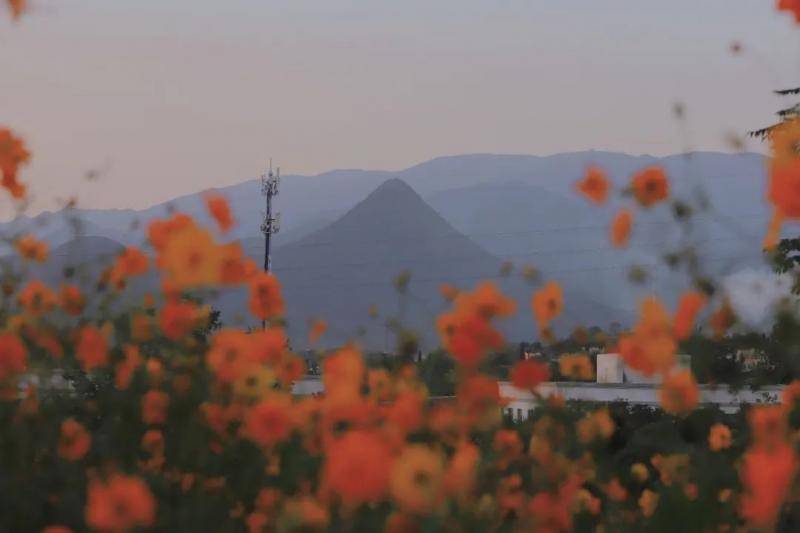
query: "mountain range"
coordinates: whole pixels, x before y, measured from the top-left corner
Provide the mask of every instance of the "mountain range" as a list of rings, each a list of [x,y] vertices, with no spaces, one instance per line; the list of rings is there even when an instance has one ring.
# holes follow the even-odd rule
[[[482,278],[494,278],[520,302],[520,318],[506,325],[508,335],[518,340],[534,337],[526,302],[532,289],[518,274],[523,265],[534,265],[544,276],[564,283],[569,313],[563,320],[563,329],[578,323],[605,326],[612,322],[629,322],[638,295],[655,291],[669,300],[687,283],[685,274],[654,266],[666,248],[693,244],[708,274],[719,276],[764,263],[759,247],[769,213],[764,203],[764,160],[759,154],[694,153],[660,158],[603,152],[584,152],[549,156],[470,155],[438,158],[398,172],[339,170],[315,176],[284,176],[275,205],[282,214],[282,228],[275,238],[274,267],[286,290],[290,333],[300,340],[310,316],[328,319],[332,343],[360,334],[368,346],[384,346],[389,342],[385,321],[390,316],[421,332],[427,344],[435,342],[430,324],[443,306],[435,288],[445,280],[466,288]],[[11,235],[30,230],[52,245],[56,257],[73,255],[86,260],[121,245],[143,244],[143,223],[176,209],[210,225],[201,192],[143,210],[73,210],[19,218],[0,226],[0,234]],[[617,198],[602,208],[590,205],[572,189],[589,164],[604,169],[614,183],[623,189],[633,172],[650,165],[662,166],[670,177],[673,195],[696,207],[698,214],[680,231],[666,205],[638,214],[630,249],[621,252],[608,246],[607,227],[614,210],[626,200]],[[264,241],[258,232],[263,202],[258,179],[217,190],[226,196],[240,222],[229,237],[240,240],[249,255],[261,259]],[[239,320],[243,294],[223,294],[217,304],[229,320]],[[411,274],[407,292],[401,296],[392,288],[392,279],[403,269]],[[633,285],[628,280],[631,265],[647,267],[648,283]],[[500,265],[507,260],[516,266],[516,274],[500,278]],[[374,304],[382,318],[369,319],[368,310]]]

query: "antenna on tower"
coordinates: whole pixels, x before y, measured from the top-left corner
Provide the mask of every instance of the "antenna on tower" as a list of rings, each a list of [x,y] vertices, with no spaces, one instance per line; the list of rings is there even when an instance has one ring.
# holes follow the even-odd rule
[[[278,190],[280,179],[280,167],[273,173],[272,164],[272,160],[270,157],[269,164],[269,169],[267,173],[261,176],[262,193],[266,198],[266,211],[262,219],[261,230],[264,234],[265,238],[264,271],[270,272],[271,268],[271,253],[270,249],[271,239],[271,235],[278,232],[280,228],[280,214],[273,215],[272,208],[272,198],[278,194]]]

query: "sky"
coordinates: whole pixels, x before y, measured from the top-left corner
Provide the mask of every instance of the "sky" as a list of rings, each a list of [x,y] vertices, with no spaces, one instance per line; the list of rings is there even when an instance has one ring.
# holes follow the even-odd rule
[[[16,24],[0,16],[0,123],[26,137],[34,159],[22,174],[34,196],[33,210],[51,209],[73,195],[83,207],[143,208],[181,195],[259,177],[270,156],[289,174],[314,174],[337,168],[402,169],[437,156],[470,153],[548,154],[592,149],[661,155],[690,150],[730,150],[725,135],[767,125],[783,102],[770,92],[777,88],[800,85],[800,30],[768,0],[408,0],[32,0],[32,11]],[[674,102],[683,102],[688,113],[683,127],[672,115]],[[733,56],[729,45],[740,41],[744,53]],[[10,204],[0,203],[0,218],[10,212]]]

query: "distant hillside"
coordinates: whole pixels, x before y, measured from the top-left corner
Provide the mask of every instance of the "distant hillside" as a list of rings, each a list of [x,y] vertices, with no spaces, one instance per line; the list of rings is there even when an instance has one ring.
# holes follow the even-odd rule
[[[282,228],[276,239],[275,266],[302,301],[300,308],[321,314],[325,306],[310,301],[308,294],[320,284],[350,286],[352,291],[336,292],[322,301],[346,298],[361,313],[371,295],[362,296],[363,288],[386,284],[377,303],[388,307],[387,315],[398,312],[398,300],[387,284],[401,269],[411,269],[415,281],[407,302],[433,293],[440,280],[447,276],[468,285],[466,278],[496,274],[500,260],[511,260],[518,269],[527,264],[538,266],[545,277],[561,280],[584,305],[575,321],[590,321],[609,308],[612,316],[632,312],[640,295],[656,292],[671,302],[687,282],[685,274],[658,266],[667,247],[694,245],[707,273],[719,276],[764,263],[759,249],[769,213],[764,204],[764,158],[756,154],[697,153],[659,158],[603,152],[582,152],[545,156],[479,154],[438,158],[400,171],[339,170],[314,176],[284,176],[275,205],[282,215]],[[619,200],[601,209],[589,204],[571,189],[590,163],[602,167],[619,186],[624,186],[632,173],[648,165],[659,164],[668,171],[675,197],[691,200],[704,197],[712,207],[688,225],[689,234],[680,233],[666,205],[638,215],[630,248],[622,252],[608,245],[607,227]],[[202,223],[210,224],[201,192],[144,210],[73,210],[0,224],[0,232],[6,235],[32,230],[56,247],[75,237],[104,237],[122,244],[142,244],[145,222],[175,209],[192,214]],[[260,259],[264,241],[258,230],[264,203],[258,180],[253,180],[219,190],[227,196],[240,223],[228,238],[241,239],[248,253]],[[628,278],[632,264],[646,267],[649,275],[644,285],[632,285]],[[292,328],[303,329],[306,316],[297,315]],[[421,300],[436,312],[439,300]]]
[[[329,340],[339,342],[357,336],[360,328],[365,328],[362,341],[373,347],[380,347],[394,339],[385,328],[386,318],[398,318],[407,326],[423,334],[423,342],[428,348],[439,342],[433,331],[434,317],[446,307],[437,292],[440,284],[447,282],[469,290],[480,280],[493,279],[510,295],[518,300],[520,315],[503,326],[510,339],[531,339],[536,335],[528,304],[533,289],[517,275],[507,279],[500,276],[501,260],[485,251],[451,226],[410,187],[398,178],[385,182],[347,213],[328,226],[296,242],[277,247],[274,258],[274,271],[280,278],[287,298],[290,333],[302,343],[308,317],[324,317],[332,326]],[[626,321],[631,317],[628,313],[588,299],[580,289],[569,286],[565,290],[572,307],[569,315],[558,323],[565,330],[579,323],[607,325],[614,321]],[[403,270],[411,274],[406,294],[400,295],[393,286],[393,280]],[[247,241],[246,248],[254,258],[261,258],[263,243],[258,239]],[[370,319],[368,313],[372,304],[382,313],[380,319]]]

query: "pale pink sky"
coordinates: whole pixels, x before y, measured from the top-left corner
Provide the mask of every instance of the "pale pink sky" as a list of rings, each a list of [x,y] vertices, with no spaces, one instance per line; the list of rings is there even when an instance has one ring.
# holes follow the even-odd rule
[[[773,88],[800,84],[800,31],[768,1],[736,0],[499,0],[406,0],[402,2],[358,0],[33,0],[34,10],[17,25],[0,16],[0,122],[25,135],[34,153],[34,162],[21,175],[31,186],[37,209],[55,207],[56,199],[78,194],[81,205],[96,207],[144,207],[182,194],[257,177],[270,155],[289,173],[314,173],[335,168],[399,169],[439,155],[479,152],[544,154],[588,148],[658,154],[680,152],[684,144],[669,110],[678,99],[688,106],[692,147],[723,151],[725,133],[765,125],[781,102],[769,93]],[[744,43],[745,55],[734,58],[727,49],[734,39]],[[101,180],[87,183],[83,176],[88,169],[104,169]]]

